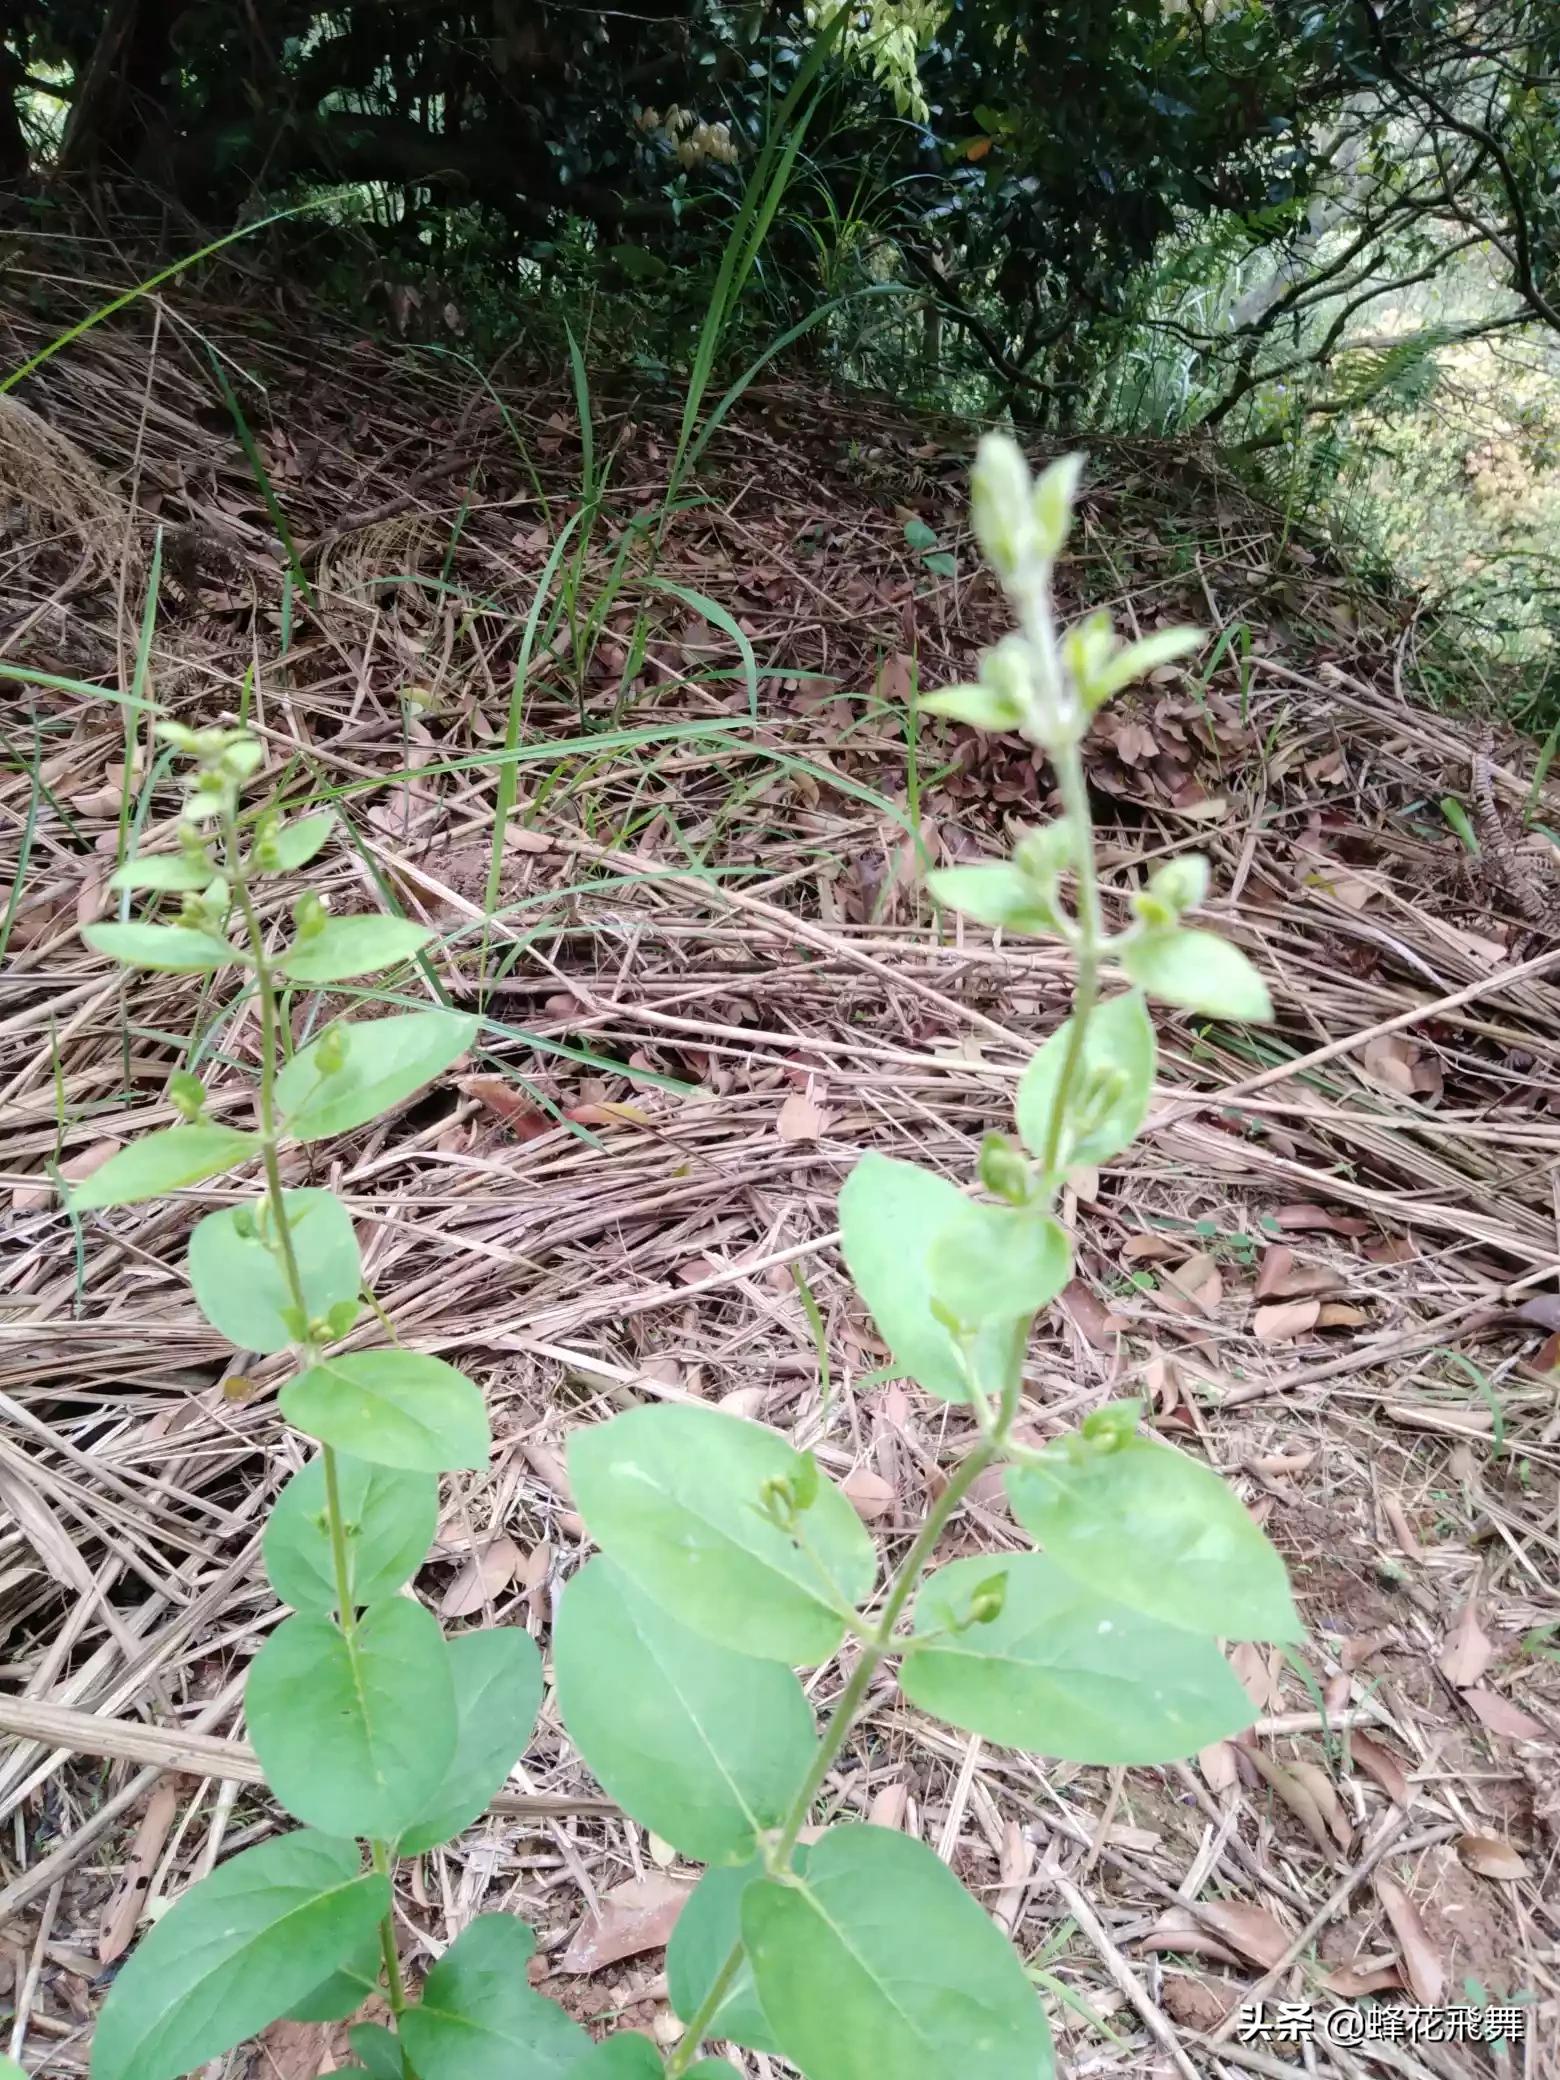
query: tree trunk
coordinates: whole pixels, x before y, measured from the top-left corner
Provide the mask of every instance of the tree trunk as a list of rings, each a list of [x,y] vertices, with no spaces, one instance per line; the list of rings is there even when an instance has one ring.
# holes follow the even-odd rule
[[[89,60],[78,81],[61,148],[60,163],[62,172],[93,170],[128,172],[151,163],[150,142],[166,138],[168,126],[164,103],[165,83],[172,57],[172,30],[183,9],[175,0],[111,0]]]

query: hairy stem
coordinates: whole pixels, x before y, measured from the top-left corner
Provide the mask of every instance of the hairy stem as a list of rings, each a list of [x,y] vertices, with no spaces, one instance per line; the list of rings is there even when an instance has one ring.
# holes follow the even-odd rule
[[[772,1869],[787,1866],[816,1797],[844,1746],[879,1667],[894,1647],[894,1633],[943,1529],[979,1475],[998,1458],[999,1442],[992,1440],[978,1445],[962,1462],[927,1515],[889,1589],[880,1612],[825,1727],[812,1764],[797,1792],[768,1856]],[[732,1948],[666,2065],[666,2080],[678,2080],[692,2062],[741,1965],[743,1953],[740,1941]]]
[[[1043,1175],[1055,1175],[1068,1109],[1081,1065],[1087,1024],[1098,999],[1100,952],[1104,933],[1087,784],[1079,745],[1075,741],[1052,753],[1064,813],[1075,836],[1077,888],[1075,953],[1077,963],[1071,1019],[1066,1049],[1048,1117],[1041,1160]]]

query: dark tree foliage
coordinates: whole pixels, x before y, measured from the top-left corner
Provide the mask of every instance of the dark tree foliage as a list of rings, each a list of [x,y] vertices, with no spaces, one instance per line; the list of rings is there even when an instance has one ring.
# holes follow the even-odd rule
[[[1170,322],[1229,371],[1216,417],[1228,416],[1284,359],[1324,363],[1359,309],[1475,242],[1489,250],[1512,297],[1499,322],[1560,319],[1560,0],[954,0],[939,14],[923,0],[867,0],[824,74],[807,144],[815,204],[870,220],[878,272],[912,282],[1010,388],[1062,393],[1123,325]],[[516,254],[578,222],[666,261],[684,261],[728,223],[749,156],[813,35],[796,7],[730,7],[717,0],[641,0],[633,10],[519,0],[345,0],[334,8],[256,0],[11,0],[0,45],[0,178],[23,173],[28,144],[19,110],[40,90],[69,104],[58,161],[65,172],[162,188],[213,222],[309,183],[382,182],[402,197],[401,233],[426,240],[429,218],[453,203],[474,207],[500,248]],[[1226,225],[1243,254],[1271,256],[1273,291],[1206,337],[1144,309],[1144,271],[1170,239]],[[817,288],[816,241],[795,217],[777,222],[766,274],[800,309]],[[921,33],[920,94],[894,98],[874,64],[874,36],[912,19]],[[730,129],[733,153],[690,151],[690,133],[653,121],[674,106]]]

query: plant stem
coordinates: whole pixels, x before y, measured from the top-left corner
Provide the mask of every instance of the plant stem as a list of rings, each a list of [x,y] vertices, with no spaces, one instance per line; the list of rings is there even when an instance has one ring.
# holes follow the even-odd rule
[[[1048,1178],[1055,1174],[1068,1107],[1081,1064],[1087,1024],[1098,999],[1100,949],[1105,935],[1094,853],[1092,820],[1081,750],[1076,741],[1051,751],[1064,813],[1074,835],[1077,880],[1076,931],[1075,946],[1077,967],[1067,1044],[1047,1121],[1041,1160],[1042,1174]]]
[[[829,1718],[810,1768],[797,1792],[768,1856],[771,1869],[788,1864],[807,1815],[845,1743],[879,1666],[893,1649],[896,1627],[943,1529],[979,1475],[998,1458],[999,1442],[987,1440],[968,1453],[927,1515],[887,1593],[876,1624]],[[740,1967],[743,1954],[740,1940],[731,1950],[666,2065],[666,2080],[678,2080],[693,2060]]]
[[[308,1322],[307,1298],[288,1220],[279,1160],[274,1089],[278,1054],[278,1017],[273,973],[266,959],[263,930],[240,860],[236,825],[230,816],[223,825],[229,884],[240,911],[253,964],[260,1025],[260,1053],[258,1104],[267,1199],[290,1303],[305,1326]],[[341,1506],[337,1460],[333,1448],[320,1444],[326,1504],[325,1514],[337,1594],[338,1620],[344,1640],[351,1643],[358,1619],[352,1595],[347,1532]],[[390,2008],[398,2016],[406,2004],[395,1939],[393,1913],[387,1912],[378,1925]],[[373,1869],[383,1875],[390,1874],[388,1845],[376,1840],[369,1843]],[[310,1355],[311,1345],[304,1343],[304,1356]]]

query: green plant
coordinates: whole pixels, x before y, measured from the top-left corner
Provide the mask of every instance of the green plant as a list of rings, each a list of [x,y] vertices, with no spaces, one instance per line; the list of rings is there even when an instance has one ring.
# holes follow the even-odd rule
[[[1048,2029],[1031,1974],[945,1865],[915,1838],[847,1820],[802,1837],[880,1670],[921,1708],[988,1739],[1076,1762],[1159,1764],[1241,1729],[1254,1714],[1217,1641],[1299,1637],[1283,1565],[1251,1517],[1214,1473],[1138,1432],[1135,1403],[1097,1409],[1076,1433],[1036,1449],[1015,1436],[1029,1326],[1072,1274],[1072,1244],[1053,1211],[1070,1168],[1119,1156],[1143,1125],[1156,1061],[1144,991],[1211,1016],[1264,1017],[1267,992],[1238,952],[1182,921],[1207,884],[1200,861],[1172,861],[1133,898],[1126,928],[1107,933],[1079,746],[1092,711],[1126,680],[1189,646],[1183,631],[1120,648],[1102,615],[1060,635],[1051,621],[1050,569],[1066,535],[1077,463],[1060,464],[1034,485],[1011,443],[989,440],[975,472],[975,529],[1015,606],[1020,629],[985,658],[979,683],[931,696],[929,710],[1029,735],[1054,762],[1064,819],[1022,839],[1010,864],[945,869],[930,880],[936,899],[991,925],[1061,934],[1078,963],[1074,1012],[1025,1071],[1016,1100],[1020,1145],[993,1133],[980,1152],[981,1200],[932,1172],[869,1154],[840,1194],[844,1259],[902,1374],[963,1412],[963,1452],[885,1584],[869,1531],[814,1457],[764,1427],[698,1404],[643,1405],[572,1435],[567,1459],[575,1503],[599,1549],[569,1580],[552,1637],[557,1701],[569,1735],[609,1795],[686,1858],[706,1864],[667,1952],[668,1992],[687,2030],[668,2056],[631,2031],[597,2044],[527,1984],[530,1931],[501,1913],[476,1918],[413,1993],[400,1972],[390,1914],[392,1861],[451,1838],[483,1809],[526,1744],[543,1683],[530,1639],[501,1629],[444,1640],[430,1614],[401,1594],[433,1533],[438,1474],[485,1463],[488,1431],[478,1390],[446,1364],[397,1348],[340,1350],[357,1317],[361,1271],[348,1213],[327,1191],[284,1189],[278,1150],[356,1129],[450,1063],[474,1039],[475,1021],[435,1010],[335,1025],[284,1060],[276,983],[332,983],[407,958],[423,935],[402,920],[330,918],[306,892],[286,947],[268,951],[254,882],[308,864],[329,826],[238,810],[261,748],[235,729],[163,731],[196,765],[177,852],[129,861],[119,885],[181,896],[179,921],[88,926],[90,943],[136,965],[207,973],[237,964],[255,1000],[261,1039],[256,1129],[213,1123],[200,1085],[181,1072],[169,1092],[184,1121],[114,1156],[74,1196],[78,1210],[142,1199],[258,1158],[266,1180],[259,1206],[208,1214],[193,1231],[189,1269],[201,1309],[238,1344],[297,1357],[280,1409],[320,1450],[279,1497],[262,1544],[271,1584],[292,1609],[255,1658],[246,1698],[249,1729],[275,1799],[305,1826],[237,1855],[180,1897],[120,1973],[96,2032],[94,2080],[173,2080],[284,2014],[339,2020],[383,1989],[395,2026],[352,2030],[361,2067],[385,2080],[715,2080],[732,2069],[703,2050],[718,2039],[784,2058],[814,2080],[1036,2080],[1051,2069]],[[935,1561],[940,1538],[979,1476],[1001,1462],[1015,1517],[1045,1548]],[[853,1660],[821,1732],[795,1669],[827,1663],[848,1641]]]

